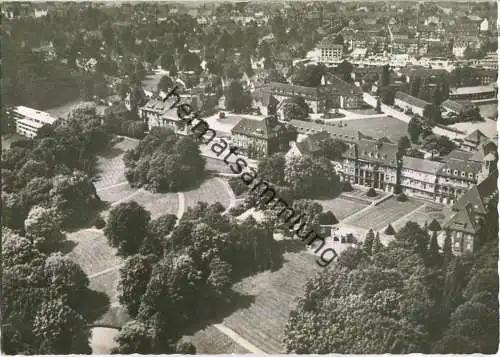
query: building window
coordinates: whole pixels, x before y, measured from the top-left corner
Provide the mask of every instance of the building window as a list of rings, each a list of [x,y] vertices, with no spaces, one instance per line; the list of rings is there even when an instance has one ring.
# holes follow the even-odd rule
[[[461,176],[464,177],[466,176],[466,173],[465,172],[461,172]]]
[[[453,173],[456,177],[458,174],[458,170],[454,170],[454,173]]]

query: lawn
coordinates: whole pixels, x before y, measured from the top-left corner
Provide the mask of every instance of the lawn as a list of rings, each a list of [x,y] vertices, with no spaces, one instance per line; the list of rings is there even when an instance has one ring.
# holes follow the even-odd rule
[[[367,229],[372,228],[375,230],[382,230],[389,224],[393,223],[399,219],[423,205],[423,202],[412,198],[405,202],[398,201],[393,197],[373,207],[354,217],[346,219],[345,223],[355,226]]]
[[[351,215],[367,206],[367,205],[357,201],[346,198],[340,197],[336,197],[338,198],[323,200],[315,200],[323,206],[323,211],[332,211],[336,217],[339,221]]]
[[[396,144],[402,136],[408,135],[407,130],[407,124],[397,119],[390,117],[378,117],[374,118],[367,118],[344,121],[345,124],[352,129],[357,130],[366,135],[376,138],[387,137]]]
[[[225,186],[218,178],[213,177],[204,181],[198,188],[188,191],[184,192],[186,208],[195,206],[199,200],[211,204],[216,202],[220,202],[224,207],[228,207],[230,202],[230,197]]]
[[[348,111],[351,113],[359,115],[371,115],[380,114],[372,108],[370,107],[371,108],[357,109],[349,109]]]
[[[98,189],[118,184],[126,181],[124,174],[125,170],[125,166],[123,162],[123,157],[126,151],[137,146],[138,142],[128,139],[124,139],[123,141],[116,143],[110,151],[105,155],[99,157],[98,160],[99,177],[95,184],[96,188]]]
[[[421,226],[425,225],[425,222],[430,223],[434,218],[440,223],[441,227],[445,221],[451,216],[452,212],[451,208],[443,205],[433,204],[429,203],[422,206],[420,209],[409,216],[404,220],[398,221],[393,227],[396,231],[403,227],[408,221],[412,221],[417,223]]]
[[[195,345],[197,354],[248,354],[249,352],[213,326],[208,326],[208,327],[195,333],[195,334],[186,338],[189,341]]]
[[[25,137],[20,135],[16,133],[12,134],[2,135],[1,140],[1,147],[6,150],[10,148],[10,146],[13,142],[18,141],[25,138]]]
[[[296,298],[302,296],[305,283],[321,269],[315,262],[315,256],[304,251],[297,253],[285,253],[285,264],[276,272],[266,271],[244,279],[234,285],[232,289],[243,295],[253,296],[254,300],[248,307],[239,309],[224,319],[223,324],[232,329],[254,345],[266,352],[276,354],[284,352],[283,337],[284,330],[290,312],[296,302]]]

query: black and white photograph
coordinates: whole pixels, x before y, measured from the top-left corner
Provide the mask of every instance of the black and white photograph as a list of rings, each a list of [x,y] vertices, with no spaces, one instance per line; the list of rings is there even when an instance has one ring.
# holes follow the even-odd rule
[[[498,5],[496,1],[345,0],[341,1],[142,1],[1,1],[1,297],[1,355],[155,354],[198,355],[427,354],[497,354],[499,350],[498,81]]]

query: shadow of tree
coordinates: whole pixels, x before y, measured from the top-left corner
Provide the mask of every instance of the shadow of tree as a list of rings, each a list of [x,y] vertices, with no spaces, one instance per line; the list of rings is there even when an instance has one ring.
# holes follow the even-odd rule
[[[103,292],[95,291],[88,288],[80,299],[85,302],[82,313],[89,323],[93,323],[108,311],[110,307],[110,301],[108,296]]]

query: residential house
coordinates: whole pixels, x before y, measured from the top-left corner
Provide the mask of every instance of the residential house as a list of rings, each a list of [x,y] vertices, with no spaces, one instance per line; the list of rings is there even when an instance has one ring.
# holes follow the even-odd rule
[[[38,133],[39,129],[45,125],[51,125],[56,122],[57,118],[52,117],[49,113],[31,108],[23,106],[18,106],[13,108],[11,113],[16,123],[16,132],[21,135],[31,138],[36,137]]]
[[[401,170],[401,188],[404,193],[409,196],[413,196],[429,200],[434,201],[437,181],[437,173],[444,164],[440,162],[417,158],[407,156],[403,156],[403,160]]]
[[[398,171],[398,165],[397,155],[398,149],[397,145],[388,141],[383,138],[378,140],[368,139],[363,139],[359,140],[344,153],[343,170],[341,177],[344,181],[348,181],[354,184],[358,184],[372,187],[390,192],[394,192],[394,188],[396,187]]]
[[[170,128],[176,132],[186,132],[187,128],[184,122],[178,115],[176,108],[171,108],[173,101],[166,101],[155,99],[149,99],[145,105],[138,108],[139,116],[146,124],[149,130],[154,127],[159,127]]]
[[[331,137],[327,131],[322,131],[307,136],[301,141],[292,142],[289,150],[286,155],[287,158],[306,155],[311,156],[319,156],[324,152],[321,146],[321,142]]]
[[[475,106],[472,102],[465,100],[457,100],[447,99],[441,104],[441,108],[446,112],[444,113],[449,113],[460,114],[475,107]]]
[[[423,112],[426,106],[432,104],[428,102],[416,97],[411,96],[407,93],[401,91],[397,91],[395,95],[394,104],[395,106],[400,108],[407,112],[423,116]]]
[[[281,144],[279,138],[280,132],[282,127],[274,117],[267,117],[261,120],[246,118],[241,119],[231,130],[231,137],[235,146],[238,148],[238,152],[251,158],[261,158],[286,149]]]
[[[325,103],[326,109],[334,108],[351,109],[355,109],[363,107],[364,103],[363,96],[363,91],[358,87],[341,79],[337,76],[330,73],[327,73],[324,77],[325,86],[320,87],[320,91],[325,99]]]

